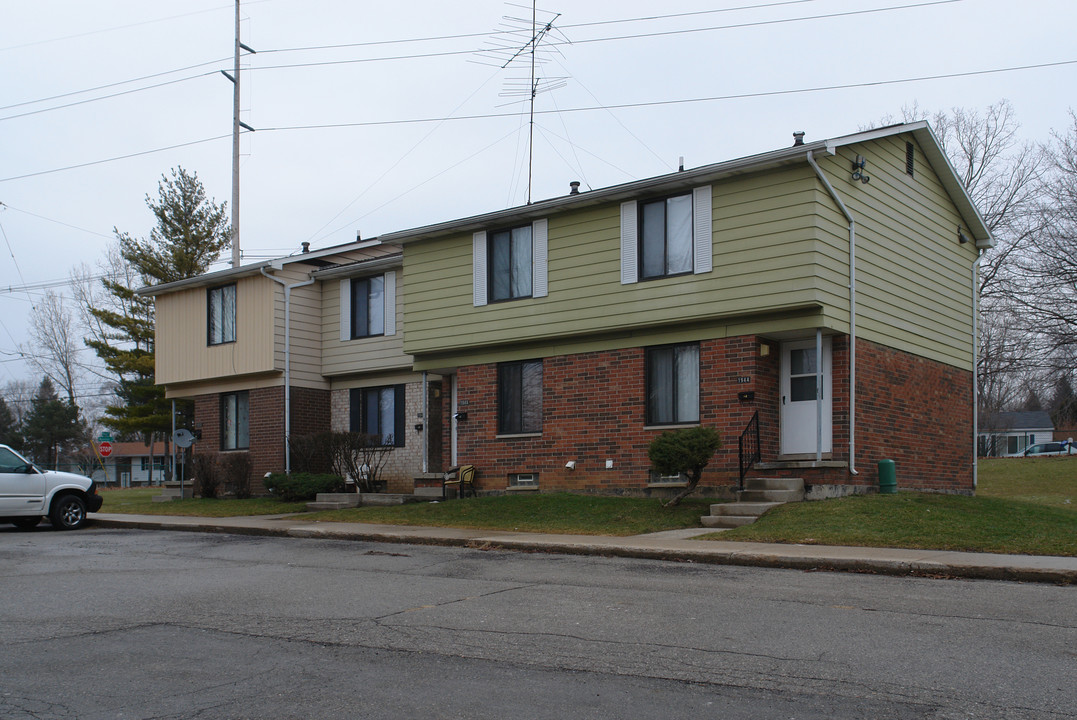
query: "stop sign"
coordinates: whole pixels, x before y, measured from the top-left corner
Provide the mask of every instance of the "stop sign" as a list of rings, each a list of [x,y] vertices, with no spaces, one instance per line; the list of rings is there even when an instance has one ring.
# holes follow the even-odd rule
[[[113,448],[111,442],[105,441],[100,443],[99,448],[100,453],[104,457],[110,457]]]

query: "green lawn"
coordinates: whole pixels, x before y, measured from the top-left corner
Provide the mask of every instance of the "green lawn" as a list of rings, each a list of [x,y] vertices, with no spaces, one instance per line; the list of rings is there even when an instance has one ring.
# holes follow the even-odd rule
[[[1025,554],[1077,556],[1077,458],[1026,458],[981,460],[977,497],[902,492],[895,495],[873,495],[779,506],[749,526],[707,536],[707,539],[770,542],[935,549]]]
[[[152,497],[161,494],[161,489],[155,487],[154,488],[99,489],[103,500],[102,513],[220,517],[263,515],[302,512],[306,510],[305,503],[287,503],[268,498],[254,498],[242,500],[228,499],[188,499],[165,502],[153,502]]]
[[[709,500],[689,499],[674,508],[663,508],[660,500],[557,493],[542,494],[532,493],[383,507],[368,507],[316,513],[308,517],[316,520],[466,528],[530,532],[624,536],[674,529],[698,527],[700,515],[709,514]]]

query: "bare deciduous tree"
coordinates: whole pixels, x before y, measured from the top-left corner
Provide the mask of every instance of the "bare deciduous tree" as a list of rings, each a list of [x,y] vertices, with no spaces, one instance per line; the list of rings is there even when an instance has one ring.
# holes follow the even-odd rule
[[[81,358],[83,348],[81,340],[78,336],[72,315],[65,303],[62,295],[49,290],[45,293],[44,298],[35,304],[31,312],[29,331],[30,341],[28,345],[20,346],[20,350],[35,369],[49,378],[66,396],[71,405],[77,405],[77,392],[76,385],[82,375]]]

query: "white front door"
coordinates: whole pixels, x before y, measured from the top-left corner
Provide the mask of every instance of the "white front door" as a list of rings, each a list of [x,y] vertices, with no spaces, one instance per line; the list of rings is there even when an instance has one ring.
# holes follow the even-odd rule
[[[816,343],[815,339],[783,343],[782,348],[780,387],[781,400],[781,454],[786,455],[815,454],[820,443],[819,432],[821,411],[821,453],[829,453],[832,449],[832,401],[831,342],[829,337],[824,337],[821,342],[822,356],[822,384],[821,403],[816,402],[816,388],[819,379]]]

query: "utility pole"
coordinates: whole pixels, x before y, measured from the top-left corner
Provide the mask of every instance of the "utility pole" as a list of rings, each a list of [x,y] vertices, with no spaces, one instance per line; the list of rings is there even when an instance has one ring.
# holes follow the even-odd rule
[[[254,128],[240,121],[240,55],[241,49],[253,54],[255,50],[240,41],[240,0],[235,0],[235,33],[233,74],[221,69],[221,73],[233,83],[232,197],[231,210],[232,266],[237,268],[241,262],[240,239],[240,179],[239,162],[240,154],[239,143],[240,127],[252,132]]]
[[[240,118],[240,0],[235,0],[235,25],[233,95],[233,127],[232,150],[232,200],[231,221],[232,243],[232,267],[238,267],[241,263],[240,240],[240,182],[239,159],[240,155],[239,144]]]

